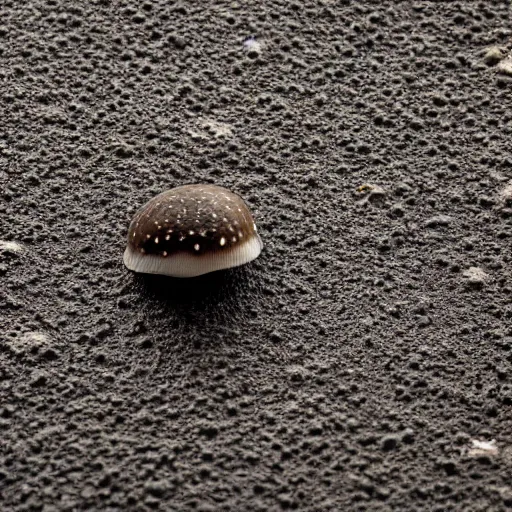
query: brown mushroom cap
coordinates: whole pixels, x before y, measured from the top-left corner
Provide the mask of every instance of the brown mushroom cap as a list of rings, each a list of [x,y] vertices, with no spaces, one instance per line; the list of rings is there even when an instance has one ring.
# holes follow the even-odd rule
[[[261,252],[263,245],[252,216],[247,206],[241,197],[221,187],[212,185],[186,185],[169,190],[158,195],[145,204],[135,215],[129,227],[127,247],[124,254],[124,262],[128,269],[143,273],[161,274],[176,277],[191,277],[244,264],[254,260]]]

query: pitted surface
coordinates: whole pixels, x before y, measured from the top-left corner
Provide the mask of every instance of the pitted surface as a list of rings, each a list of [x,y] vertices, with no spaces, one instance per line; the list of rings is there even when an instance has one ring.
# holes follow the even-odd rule
[[[3,0],[0,4],[0,509],[8,511],[303,511],[504,512],[511,507],[512,400],[511,259],[512,224],[511,77],[499,71],[497,62],[510,52],[510,7],[507,1],[287,1],[257,2],[109,1]],[[218,184],[242,196],[253,212],[266,249],[247,267],[183,281],[129,273],[121,262],[129,224],[141,204],[162,191],[190,183]]]

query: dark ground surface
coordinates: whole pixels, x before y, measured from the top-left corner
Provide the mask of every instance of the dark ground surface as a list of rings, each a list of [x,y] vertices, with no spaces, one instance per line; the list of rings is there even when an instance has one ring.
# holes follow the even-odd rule
[[[486,47],[510,44],[508,2],[266,2],[232,2],[2,1],[0,21],[1,134],[0,139],[0,239],[21,245],[2,245],[0,266],[1,510],[268,511],[499,511],[512,508],[512,395],[511,260],[512,211],[505,192],[512,179],[512,83],[482,62]],[[257,262],[244,268],[188,281],[133,276],[121,264],[127,228],[134,211],[157,192],[193,181],[216,183],[242,194],[253,209],[266,249]],[[472,442],[494,440],[496,447],[477,457]],[[386,195],[364,193],[356,190],[366,182],[383,188]],[[252,33],[262,46],[244,53],[243,40]]]

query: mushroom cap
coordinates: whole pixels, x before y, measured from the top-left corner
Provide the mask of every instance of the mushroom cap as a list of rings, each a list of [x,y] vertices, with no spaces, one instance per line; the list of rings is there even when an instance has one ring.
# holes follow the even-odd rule
[[[128,242],[124,255],[124,262],[127,268],[135,272],[166,275],[174,277],[192,277],[245,264],[258,257],[263,246],[251,213],[242,198],[222,187],[206,184],[196,184],[177,187],[157,195],[138,210],[130,224],[128,234]]]

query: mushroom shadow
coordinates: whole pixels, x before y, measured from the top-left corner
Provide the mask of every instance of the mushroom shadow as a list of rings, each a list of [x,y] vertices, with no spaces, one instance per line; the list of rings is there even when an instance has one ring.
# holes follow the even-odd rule
[[[162,318],[162,314],[169,319],[179,318],[181,325],[186,324],[197,327],[214,324],[229,325],[247,313],[247,309],[255,306],[261,296],[258,274],[252,268],[244,267],[239,267],[190,278],[174,278],[162,275],[142,274],[135,274],[133,284],[144,303],[145,316]]]
[[[253,321],[265,298],[261,267],[257,264],[233,268],[193,278],[180,279],[160,275],[134,274],[127,290],[133,301],[132,305],[138,309],[138,322],[143,324],[144,338],[148,338],[158,352],[150,373],[161,373],[169,376],[170,381],[184,379],[200,365],[209,365],[208,361],[235,357],[249,359],[253,357],[253,344],[246,344],[254,327],[247,332],[243,326]]]

